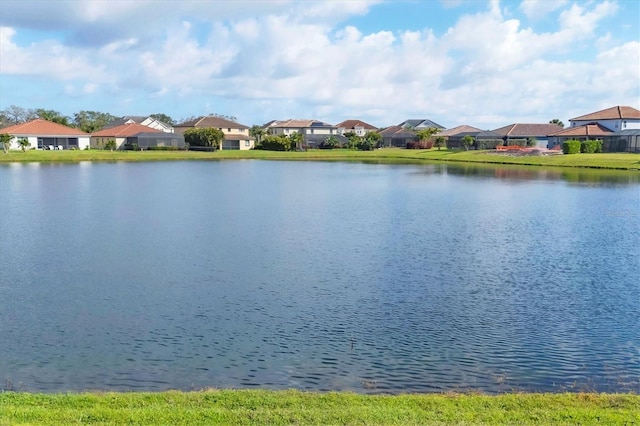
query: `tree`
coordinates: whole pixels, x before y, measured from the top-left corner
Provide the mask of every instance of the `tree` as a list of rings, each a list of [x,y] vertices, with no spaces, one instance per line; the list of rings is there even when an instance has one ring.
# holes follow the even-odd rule
[[[432,128],[423,129],[419,130],[416,134],[419,140],[422,141],[426,141],[430,139],[433,135],[439,132],[439,129],[438,129],[434,127],[430,127]]]
[[[184,134],[185,142],[189,144],[189,146],[210,147],[214,149],[222,149],[222,142],[224,139],[224,134],[220,129],[208,127],[209,128],[192,128],[185,131]]]
[[[303,138],[302,134],[298,133],[299,132],[295,132],[291,134],[288,137],[291,143],[290,150],[303,150],[303,142],[304,138]]]
[[[437,136],[436,138],[435,136],[435,140],[434,144],[440,151],[441,147],[446,146],[446,141],[445,137],[441,136]]]
[[[177,123],[169,116],[163,113],[154,113],[156,114],[151,114],[150,117],[172,126]]]
[[[109,139],[104,145],[104,149],[109,149],[107,150],[114,151],[116,148],[116,141],[113,139]]]
[[[329,135],[322,143],[320,147],[324,149],[334,149],[339,143],[338,139],[333,135]]]
[[[27,151],[26,150],[30,145],[30,144],[27,138],[23,137],[17,140],[18,145],[20,146],[23,152]]]
[[[256,145],[260,145],[262,141],[262,139],[266,133],[265,129],[257,125],[253,125],[249,130],[249,134],[256,139]]]
[[[348,138],[348,145],[349,149],[355,149],[360,145],[361,141],[361,137],[356,134],[355,132],[351,131],[344,133],[344,136]]]
[[[373,131],[367,133],[362,139],[359,145],[358,144],[358,149],[363,150],[372,150],[380,146],[382,142],[382,135],[377,132]]]
[[[13,136],[7,133],[0,133],[0,144],[2,144],[3,148],[5,154],[7,154],[10,148],[11,142],[13,138]]]
[[[473,145],[474,141],[474,138],[470,135],[465,135],[461,140],[462,143],[466,150],[470,150],[468,149]]]
[[[64,115],[57,111],[39,108],[34,110],[35,115],[40,118],[49,121],[67,126],[69,126],[70,122],[70,118]]]
[[[18,124],[26,122],[32,120],[37,117],[33,110],[20,107],[15,105],[11,105],[0,112],[11,124]]]
[[[268,134],[264,136],[261,147],[263,150],[278,151],[289,151],[291,148],[291,138],[283,135],[274,135]]]
[[[555,124],[563,128],[564,128],[564,123],[558,119],[557,118],[549,121],[549,124]]]
[[[84,110],[74,114],[73,121],[74,126],[87,133],[93,133],[101,129],[109,123],[119,118],[108,113],[104,113],[95,111],[84,111]]]

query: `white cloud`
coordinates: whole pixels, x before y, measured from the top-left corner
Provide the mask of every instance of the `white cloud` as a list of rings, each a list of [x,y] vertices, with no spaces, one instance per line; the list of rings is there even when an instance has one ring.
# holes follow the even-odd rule
[[[552,12],[566,5],[568,0],[523,0],[520,5],[520,9],[524,12],[527,17],[531,19],[539,19],[546,16]]]
[[[118,2],[112,12],[101,2],[87,1],[72,16],[80,21],[75,30],[79,35],[94,25],[116,24],[112,35],[97,48],[54,40],[37,41],[25,46],[16,43],[17,28],[0,27],[0,59],[0,74],[34,75],[64,82],[67,94],[95,99],[108,95],[129,109],[136,99],[148,99],[152,108],[165,98],[168,104],[185,105],[183,116],[215,111],[243,117],[250,123],[294,117],[340,121],[345,118],[361,118],[380,125],[394,124],[408,117],[428,117],[449,126],[466,123],[488,128],[533,118],[548,121],[570,102],[600,102],[600,98],[620,100],[614,104],[633,104],[638,93],[638,42],[622,44],[598,31],[599,22],[617,11],[615,3],[607,1],[587,5],[574,4],[561,11],[562,2],[547,7],[547,14],[555,13],[560,29],[538,33],[513,16],[506,17],[497,1],[490,2],[484,12],[462,16],[440,37],[428,28],[420,31],[367,31],[354,27],[338,24],[349,16],[365,14],[372,2],[256,2],[256,10],[248,15],[240,2],[219,2],[216,9],[208,2],[184,2],[171,4],[181,13],[171,18],[164,9],[155,13],[156,21],[142,19],[149,2]],[[584,45],[589,59],[574,59],[569,55]],[[68,13],[70,3],[62,2],[60,7]],[[523,10],[534,6],[533,2],[524,2]],[[130,114],[150,111],[123,111]]]

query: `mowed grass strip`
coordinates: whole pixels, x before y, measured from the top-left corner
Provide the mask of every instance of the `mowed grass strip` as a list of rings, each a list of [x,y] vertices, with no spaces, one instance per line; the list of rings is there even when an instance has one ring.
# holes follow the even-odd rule
[[[420,150],[411,150],[396,148],[385,148],[371,151],[339,150],[315,150],[304,152],[282,152],[255,150],[243,151],[196,152],[192,151],[118,151],[88,150],[48,151],[30,150],[26,152],[12,151],[7,154],[0,153],[0,162],[69,162],[92,161],[159,161],[182,160],[214,160],[237,159],[340,161],[366,161],[392,163],[436,162],[441,161],[492,164],[510,164],[536,166],[595,168],[629,170],[640,170],[640,154],[628,153],[579,154],[567,155],[529,156],[518,156],[488,151]]]
[[[561,394],[506,394],[495,396],[471,394],[439,394],[365,395],[339,392],[317,393],[296,391],[238,390],[208,390],[197,392],[119,393],[43,394],[0,392],[0,425],[45,424],[136,424],[141,425],[173,424],[209,424],[330,425],[337,424],[360,425],[412,425],[423,424],[446,425],[499,425],[503,424],[546,425],[631,425],[640,424],[640,396],[632,394],[565,393]]]

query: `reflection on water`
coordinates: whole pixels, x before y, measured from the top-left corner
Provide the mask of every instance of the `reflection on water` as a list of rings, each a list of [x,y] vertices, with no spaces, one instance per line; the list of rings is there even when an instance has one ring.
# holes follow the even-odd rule
[[[0,198],[3,202],[0,247],[0,378],[3,388],[49,391],[94,389],[141,390],[256,387],[369,392],[423,392],[473,389],[487,392],[588,390],[640,392],[640,261],[638,257],[640,186],[632,173],[573,172],[515,168],[437,165],[390,165],[231,161],[227,162],[90,163],[82,165],[0,167]]]

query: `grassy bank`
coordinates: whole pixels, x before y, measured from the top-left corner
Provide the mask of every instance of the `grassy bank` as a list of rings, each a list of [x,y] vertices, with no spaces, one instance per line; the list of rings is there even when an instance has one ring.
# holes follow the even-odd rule
[[[495,396],[464,394],[414,394],[391,396],[370,396],[348,393],[309,393],[296,391],[232,390],[211,390],[199,392],[123,393],[41,394],[0,392],[0,425],[29,424],[240,424],[383,424],[397,425],[420,424],[460,425],[469,424],[549,424],[592,424],[625,425],[640,424],[640,396],[625,394],[510,394]]]
[[[331,150],[319,150],[304,152],[242,151],[224,151],[209,153],[185,151],[146,151],[142,152],[128,151],[102,151],[98,150],[80,151],[38,151],[32,150],[27,152],[13,151],[7,154],[0,154],[0,162],[68,162],[91,161],[151,161],[174,160],[258,159],[269,160],[307,160],[405,162],[433,162],[440,161],[497,164],[510,164],[536,166],[594,168],[628,170],[640,170],[640,155],[628,153],[583,154],[544,156],[511,156],[487,151],[412,150],[389,148],[370,151]]]

